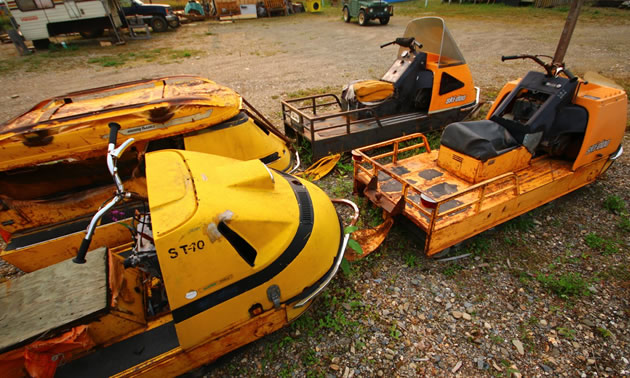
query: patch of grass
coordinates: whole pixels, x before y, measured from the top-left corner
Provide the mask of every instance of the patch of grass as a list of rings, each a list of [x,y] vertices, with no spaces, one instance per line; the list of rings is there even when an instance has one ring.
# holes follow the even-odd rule
[[[576,331],[572,329],[565,327],[558,327],[557,330],[558,334],[563,337],[568,339],[571,340],[575,339],[575,337]]]
[[[117,67],[127,65],[127,64],[158,61],[164,63],[188,58],[202,54],[200,50],[181,49],[161,48],[156,48],[158,49],[144,50],[136,52],[126,52],[113,55],[105,55],[93,57],[88,59],[86,63],[99,65],[103,67]]]
[[[630,232],[630,217],[626,216],[622,216],[619,221],[617,225],[622,231],[626,232]]]
[[[458,272],[464,269],[464,267],[456,263],[454,263],[447,266],[447,267],[442,270],[442,274],[446,276],[447,277],[451,277],[455,276]]]
[[[525,232],[530,230],[534,227],[534,222],[533,217],[529,214],[525,214],[511,220],[505,224],[505,231],[516,231]]]
[[[618,248],[617,243],[612,240],[601,237],[594,233],[588,233],[584,238],[585,243],[591,248],[602,252],[602,254],[607,255],[615,254],[618,252]]]
[[[323,87],[311,88],[297,90],[299,91],[287,93],[286,97],[293,99],[297,98],[310,96],[315,95],[320,95],[328,93],[335,93],[339,92],[336,87],[328,86]]]
[[[588,282],[578,273],[570,272],[558,276],[554,274],[545,275],[541,273],[538,274],[536,278],[538,282],[540,282],[542,286],[555,294],[561,298],[566,299],[570,297],[578,297],[590,294],[587,288]]]
[[[402,334],[397,328],[397,324],[395,323],[393,323],[390,328],[390,337],[391,337],[396,340],[398,340]]]
[[[343,162],[342,158],[337,162],[336,167],[341,173],[346,175],[355,173],[354,172],[354,167],[352,161],[348,162]]]
[[[489,239],[483,236],[479,236],[474,238],[471,243],[467,246],[466,251],[474,255],[482,255],[485,253],[490,251],[491,243]]]
[[[605,338],[610,338],[612,335],[612,333],[607,329],[603,327],[597,327],[597,330],[602,337]]]
[[[616,195],[609,195],[605,200],[603,204],[604,208],[605,208],[615,214],[625,214],[627,209],[627,205],[625,201],[620,197]]]
[[[491,341],[496,344],[502,344],[506,341],[502,337],[498,335],[493,334],[489,336]]]
[[[407,252],[404,257],[406,267],[413,268],[420,265],[418,261],[417,260],[417,256],[415,253],[411,252]]]
[[[316,354],[315,350],[311,349],[307,349],[301,356],[301,360],[304,366],[311,366],[317,364],[319,361],[316,355]]]

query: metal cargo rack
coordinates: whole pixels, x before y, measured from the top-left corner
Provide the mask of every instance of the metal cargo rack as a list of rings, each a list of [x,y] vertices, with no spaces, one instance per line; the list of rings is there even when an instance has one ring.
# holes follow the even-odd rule
[[[332,153],[345,152],[360,147],[417,132],[428,132],[441,129],[447,124],[461,118],[461,113],[469,109],[455,109],[430,116],[423,112],[415,112],[386,116],[378,116],[372,106],[348,111],[344,111],[339,96],[330,93],[285,100],[282,101],[282,114],[285,134],[291,138],[302,137],[312,144],[313,159],[317,159]],[[360,119],[364,114],[369,117]]]

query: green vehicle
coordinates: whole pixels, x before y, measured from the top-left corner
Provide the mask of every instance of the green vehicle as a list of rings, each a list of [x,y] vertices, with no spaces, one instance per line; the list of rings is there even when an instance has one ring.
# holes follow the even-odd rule
[[[373,19],[379,19],[380,24],[385,25],[389,22],[391,16],[393,16],[393,6],[384,1],[372,1],[350,0],[344,0],[343,11],[343,18],[345,22],[350,22],[351,18],[357,17],[359,25],[363,26]]]

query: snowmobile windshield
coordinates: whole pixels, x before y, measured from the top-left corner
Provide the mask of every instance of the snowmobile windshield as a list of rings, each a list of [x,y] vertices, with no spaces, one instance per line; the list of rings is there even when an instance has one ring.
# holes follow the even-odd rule
[[[424,17],[410,21],[406,28],[404,35],[405,38],[414,37],[417,41],[423,45],[422,51],[439,55],[438,66],[443,67],[465,64],[465,60],[463,56],[445,24],[443,19],[438,17]],[[399,52],[399,58],[407,48],[400,47]]]

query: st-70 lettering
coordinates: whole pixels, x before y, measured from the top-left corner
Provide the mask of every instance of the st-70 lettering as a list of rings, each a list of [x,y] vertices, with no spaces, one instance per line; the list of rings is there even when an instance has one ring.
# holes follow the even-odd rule
[[[185,255],[196,252],[205,248],[205,241],[201,240],[188,244],[181,245],[178,247],[173,247],[168,250],[171,259],[174,259],[178,257],[182,254]]]

